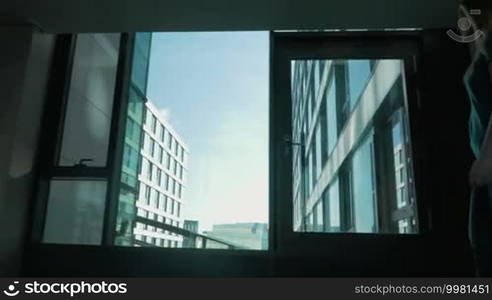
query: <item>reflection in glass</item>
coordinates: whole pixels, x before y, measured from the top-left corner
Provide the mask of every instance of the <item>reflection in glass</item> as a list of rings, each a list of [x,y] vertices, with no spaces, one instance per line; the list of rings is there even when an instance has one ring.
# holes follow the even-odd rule
[[[43,239],[43,243],[77,244],[100,245],[101,243],[106,192],[106,181],[67,181],[57,180],[51,182]]]
[[[309,232],[400,233],[418,233],[418,228],[416,203],[413,189],[411,153],[406,149],[411,149],[406,122],[405,89],[403,61],[395,59],[375,60],[360,59],[332,60],[291,60],[292,140],[299,141],[300,145],[293,147],[293,217],[294,231]],[[394,179],[389,176],[375,176],[381,174],[396,174]],[[314,92],[317,96],[313,103],[311,96]]]
[[[368,233],[377,232],[377,221],[376,208],[374,199],[375,193],[373,183],[374,185],[373,170],[373,150],[372,137],[370,137],[356,150],[353,156],[352,161],[353,191],[353,197],[355,221],[355,231],[361,233]]]
[[[92,166],[105,166],[106,164],[115,85],[118,60],[120,34],[78,34],[76,44],[66,110],[64,126],[58,165],[65,166],[73,166],[79,163],[82,159],[87,160],[85,164]]]
[[[347,63],[348,80],[348,84],[350,100],[350,109],[352,110],[355,106],[359,100],[370,78],[371,74],[371,60],[348,60]]]

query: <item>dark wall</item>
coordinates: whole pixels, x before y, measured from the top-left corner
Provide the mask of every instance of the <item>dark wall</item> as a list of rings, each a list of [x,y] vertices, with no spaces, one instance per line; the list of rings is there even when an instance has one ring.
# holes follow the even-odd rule
[[[48,277],[63,276],[104,276],[165,277],[241,277],[266,276],[271,273],[269,256],[264,253],[246,253],[239,251],[228,252],[228,250],[210,252],[205,250],[142,248],[120,247],[68,246],[46,245],[29,249],[26,255],[24,276],[44,276]]]
[[[32,190],[36,177],[35,162],[40,136],[41,117],[44,105],[49,67],[51,63],[54,35],[35,33],[32,27],[0,27],[0,44],[9,46],[0,48],[0,84],[2,92],[0,98],[1,107],[0,112],[0,258],[0,276],[17,276],[20,270],[21,256],[25,238],[28,231],[28,215],[29,201],[32,195]]]
[[[422,106],[423,118],[418,130],[424,133],[425,149],[420,149],[426,155],[421,155],[421,163],[426,166],[423,178],[422,187],[428,196],[427,199],[431,213],[431,229],[437,240],[442,240],[441,251],[443,255],[449,256],[450,261],[467,262],[463,256],[469,254],[467,234],[468,211],[470,191],[468,184],[468,173],[473,157],[469,146],[468,123],[470,107],[468,98],[463,83],[463,75],[470,62],[468,45],[458,43],[449,38],[444,31],[428,31],[424,36],[424,46],[422,88]]]

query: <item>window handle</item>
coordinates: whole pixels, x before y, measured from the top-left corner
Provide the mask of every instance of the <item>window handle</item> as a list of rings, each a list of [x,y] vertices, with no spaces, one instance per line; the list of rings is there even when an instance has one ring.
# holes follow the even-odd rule
[[[94,161],[92,160],[94,159],[85,158],[84,159],[80,159],[78,163],[74,165],[76,166],[73,167],[87,167],[87,164],[86,163]]]

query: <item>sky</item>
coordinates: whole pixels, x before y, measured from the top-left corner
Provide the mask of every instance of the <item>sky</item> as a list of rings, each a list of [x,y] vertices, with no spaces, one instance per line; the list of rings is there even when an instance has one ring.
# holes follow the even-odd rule
[[[244,222],[268,222],[268,124],[269,102],[269,41],[268,32],[198,32],[193,33],[153,33],[147,95],[189,147],[187,182],[184,192],[184,219],[199,220],[200,231],[210,230],[213,224]]]

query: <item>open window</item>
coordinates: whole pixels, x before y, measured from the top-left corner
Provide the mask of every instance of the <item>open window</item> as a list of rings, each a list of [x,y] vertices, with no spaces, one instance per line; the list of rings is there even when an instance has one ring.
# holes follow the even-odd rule
[[[415,164],[413,157],[414,143],[418,143],[417,135],[412,131],[411,116],[418,108],[416,89],[409,89],[414,83],[418,58],[418,44],[410,37],[400,37],[389,40],[376,35],[351,33],[299,33],[274,33],[273,44],[274,53],[273,84],[274,93],[272,119],[277,120],[276,128],[272,128],[277,155],[275,163],[276,181],[283,188],[278,190],[275,204],[280,213],[278,243],[280,249],[302,248],[308,245],[329,245],[346,237],[353,241],[363,241],[358,236],[374,237],[375,241],[382,235],[416,235],[425,230],[421,203],[416,190]]]
[[[45,152],[44,189],[40,189],[37,230],[34,241],[49,244],[100,245],[113,246],[167,248],[256,250],[267,250],[269,246],[268,184],[269,32],[215,33],[186,33],[78,34],[62,45],[65,50],[74,49],[65,62],[69,77],[55,88],[69,91],[59,96],[62,106],[57,113],[52,113],[54,123],[51,129],[54,133],[49,140],[54,150]]]

